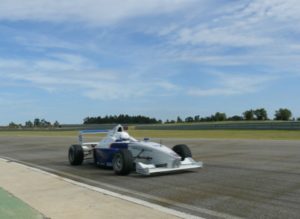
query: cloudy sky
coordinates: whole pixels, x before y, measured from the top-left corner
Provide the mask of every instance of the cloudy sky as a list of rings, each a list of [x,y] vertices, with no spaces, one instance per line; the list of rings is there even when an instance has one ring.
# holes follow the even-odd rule
[[[22,123],[27,120],[37,117],[53,121],[57,120],[63,123],[81,123],[84,117],[124,113],[134,115],[141,114],[162,119],[174,119],[178,115],[184,117],[191,115],[207,116],[218,111],[224,112],[228,115],[240,114],[250,108],[266,107],[271,118],[277,108],[284,107],[291,109],[295,117],[300,117],[300,0],[67,0],[63,1],[49,0],[0,0],[0,124],[7,124],[11,121]]]

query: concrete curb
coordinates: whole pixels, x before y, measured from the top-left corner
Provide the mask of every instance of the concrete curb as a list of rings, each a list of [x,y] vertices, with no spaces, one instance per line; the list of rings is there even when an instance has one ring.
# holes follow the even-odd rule
[[[75,186],[105,195],[126,201],[127,202],[133,203],[143,207],[151,209],[157,212],[161,212],[164,216],[169,215],[170,217],[185,218],[201,218],[196,216],[181,212],[171,209],[155,204],[135,198],[124,195],[114,192],[97,187],[82,183],[63,177],[56,175],[52,173],[49,173],[43,170],[25,165],[17,162],[17,160],[0,158],[0,161],[6,162],[10,162],[10,164],[13,164],[22,168],[26,168],[28,170],[33,171],[36,173],[43,174],[57,180],[74,185]]]

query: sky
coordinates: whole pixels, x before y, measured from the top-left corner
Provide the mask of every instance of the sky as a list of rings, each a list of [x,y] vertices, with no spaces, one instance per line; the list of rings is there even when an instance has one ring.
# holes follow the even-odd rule
[[[266,108],[271,119],[278,108],[289,108],[295,117],[300,117],[300,0],[63,0],[0,0],[0,125],[6,125],[10,122],[23,123],[38,117],[53,122],[57,120],[61,123],[82,123],[85,117],[121,114],[144,115],[164,120],[197,115],[208,116],[218,111],[225,112],[227,116],[240,115],[247,109]]]

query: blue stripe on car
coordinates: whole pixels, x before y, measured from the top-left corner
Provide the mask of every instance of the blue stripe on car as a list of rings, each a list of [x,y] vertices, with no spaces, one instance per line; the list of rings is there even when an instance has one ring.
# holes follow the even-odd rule
[[[115,154],[117,152],[121,149],[126,149],[128,148],[128,144],[126,143],[112,143],[110,147],[111,148],[95,148],[95,155],[96,163],[100,165],[108,166],[112,166],[112,161]]]

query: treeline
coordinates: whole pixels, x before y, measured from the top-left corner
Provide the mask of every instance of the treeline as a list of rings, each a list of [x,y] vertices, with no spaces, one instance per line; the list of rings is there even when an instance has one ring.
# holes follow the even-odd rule
[[[102,117],[101,116],[95,117],[86,117],[84,120],[84,124],[110,124],[114,123],[127,124],[152,124],[167,123],[165,124],[174,123],[183,123],[204,122],[227,121],[253,121],[257,120],[258,121],[271,120],[268,115],[267,111],[264,108],[254,109],[247,110],[240,115],[236,115],[229,117],[227,117],[226,113],[218,112],[210,116],[204,117],[199,116],[201,115],[191,116],[182,119],[179,115],[176,120],[167,120],[163,122],[154,118],[139,115],[139,116],[122,115],[118,115],[111,116],[113,115]],[[275,112],[273,120],[281,120],[285,121],[292,120],[296,120],[295,118],[292,118],[292,112],[288,109],[284,108],[280,108]],[[300,122],[300,118],[296,119]]]
[[[145,116],[140,115],[136,116],[133,116],[121,114],[122,115],[113,115],[102,117],[101,116],[95,117],[86,117],[84,120],[84,124],[110,124],[114,123],[127,124],[155,124],[162,123],[162,121],[154,118],[152,118]]]
[[[166,123],[184,123],[201,122],[205,122],[226,121],[260,121],[271,120],[268,116],[268,115],[267,111],[263,108],[258,108],[260,109],[253,109],[247,110],[240,115],[236,115],[229,117],[227,117],[226,113],[218,112],[210,116],[206,117],[201,117],[198,115],[192,117],[192,116],[187,117],[184,119],[178,116],[176,120],[166,120],[165,124]],[[292,113],[289,109],[283,108],[279,108],[281,109],[276,110],[274,115],[273,120],[281,120],[283,121],[296,120],[300,121],[300,118],[296,119],[297,118],[292,118]]]
[[[158,119],[140,115],[136,116],[131,116],[126,114],[116,115],[111,115],[103,117],[100,116],[96,117],[87,117],[83,119],[83,124],[112,124],[116,123],[125,124],[143,124],[180,123],[206,122],[225,121],[260,121],[271,120],[268,115],[267,111],[263,107],[258,109],[253,109],[247,110],[240,115],[236,115],[228,117],[225,113],[221,112],[217,112],[211,116],[203,117],[199,115],[194,116],[190,116],[183,119],[178,116],[176,120],[169,120],[163,121]],[[28,120],[23,124],[17,124],[13,122],[9,123],[9,128],[36,128],[34,127],[43,128],[57,128],[61,127],[60,122],[56,121],[52,123],[44,119],[35,118],[33,121]],[[276,110],[274,115],[273,120],[278,120],[287,121],[291,120],[296,121],[300,121],[300,118],[292,118],[292,114],[291,110],[285,108],[281,108]]]
[[[55,121],[52,125],[52,123],[44,119],[35,118],[33,121],[29,120],[24,123],[24,125],[22,124],[17,124],[13,122],[9,123],[9,128],[24,128],[22,127],[29,128],[33,128],[37,127],[42,128],[47,128],[54,127],[56,128],[61,127],[59,122],[57,121]]]

